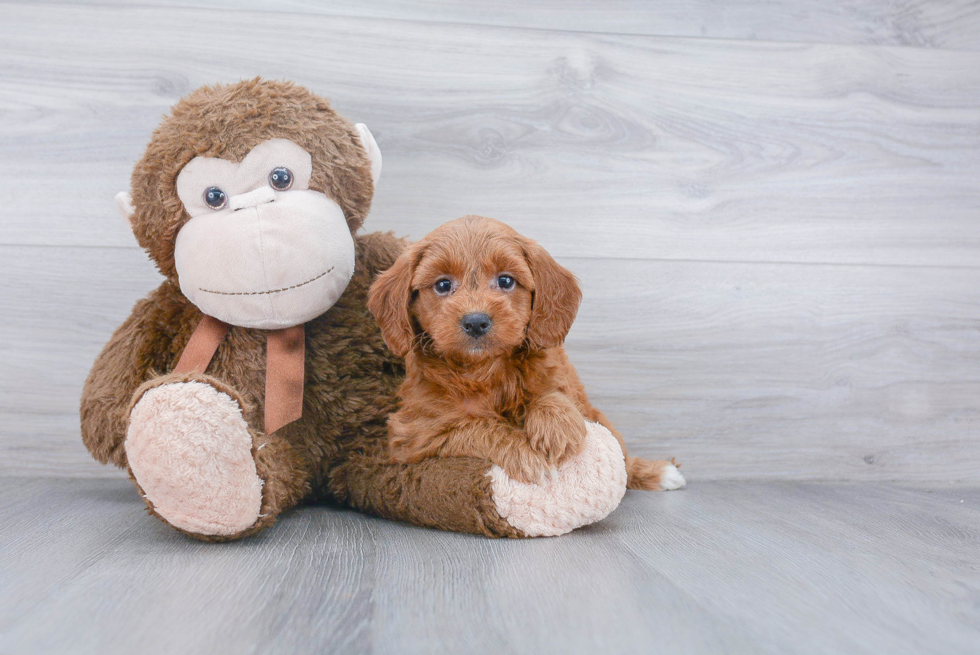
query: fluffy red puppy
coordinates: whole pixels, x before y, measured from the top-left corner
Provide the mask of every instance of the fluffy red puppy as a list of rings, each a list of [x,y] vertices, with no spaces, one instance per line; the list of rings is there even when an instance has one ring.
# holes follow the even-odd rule
[[[585,420],[601,423],[617,437],[625,455],[629,489],[661,489],[663,475],[672,463],[629,457],[620,434],[600,411],[592,406],[562,345],[576,315],[582,295],[574,275],[557,263],[541,246],[497,220],[468,215],[440,227],[406,250],[370,287],[368,306],[380,325],[386,343],[395,354],[406,357],[406,378],[399,391],[401,405],[388,421],[390,451],[394,462],[413,463],[431,456],[475,456],[491,460],[515,480],[535,483],[581,450],[586,434]]]

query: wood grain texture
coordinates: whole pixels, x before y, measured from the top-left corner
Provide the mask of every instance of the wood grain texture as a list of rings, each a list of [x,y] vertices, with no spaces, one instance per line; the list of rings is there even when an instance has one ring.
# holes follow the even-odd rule
[[[955,480],[980,484],[980,442],[973,437],[980,426],[980,331],[980,271],[973,269],[561,259],[581,279],[585,299],[566,345],[594,401],[623,431],[634,453],[651,457],[677,456],[692,479],[769,478],[882,480]],[[137,300],[161,280],[141,253],[130,249],[0,247],[9,285],[0,288],[0,310],[7,318],[0,328],[6,366],[0,369],[0,414],[5,417],[0,449],[8,453],[0,465],[6,474],[115,475],[93,465],[78,440],[77,405],[82,383],[97,353]]]
[[[641,0],[547,0],[530,3],[514,0],[494,1],[491,6],[478,0],[337,0],[327,3],[311,0],[283,0],[274,4],[255,0],[136,0],[101,0],[100,4],[187,7],[291,13],[557,30],[706,38],[856,44],[894,45],[980,50],[980,6],[971,0],[904,0],[888,3],[877,0],[827,0],[816,3],[803,3],[793,0],[760,1],[670,0],[652,2]],[[68,0],[73,4],[89,4],[90,0]]]
[[[132,246],[132,239],[117,222],[111,196],[127,185],[129,172],[162,112],[199,84],[259,75],[291,78],[333,98],[340,112],[371,126],[385,155],[385,171],[369,226],[419,236],[444,221],[472,212],[493,216],[549,238],[557,255],[729,261],[777,261],[978,266],[980,186],[980,55],[974,52],[884,47],[792,44],[571,33],[323,16],[169,8],[7,4],[0,33],[0,93],[2,104],[0,177],[7,209],[2,244]],[[45,202],[38,202],[38,187],[46,188]]]
[[[43,654],[344,652],[349,653],[764,653],[786,655],[828,653],[975,653],[980,637],[980,488],[916,489],[893,486],[783,483],[705,483],[672,493],[629,492],[620,508],[605,521],[557,539],[496,540],[425,530],[325,507],[306,507],[290,512],[271,530],[243,542],[219,545],[196,543],[145,514],[134,489],[124,480],[0,479],[0,652]]]

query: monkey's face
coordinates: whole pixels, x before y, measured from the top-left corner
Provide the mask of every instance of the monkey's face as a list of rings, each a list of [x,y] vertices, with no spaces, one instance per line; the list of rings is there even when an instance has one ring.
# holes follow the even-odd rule
[[[323,193],[308,188],[312,172],[312,155],[288,139],[271,139],[256,146],[240,163],[218,158],[197,157],[190,161],[177,176],[177,193],[190,218],[177,235],[173,256],[182,293],[204,313],[233,325],[263,329],[277,329],[304,323],[328,310],[344,291],[354,271],[355,251],[350,229],[340,206]]]

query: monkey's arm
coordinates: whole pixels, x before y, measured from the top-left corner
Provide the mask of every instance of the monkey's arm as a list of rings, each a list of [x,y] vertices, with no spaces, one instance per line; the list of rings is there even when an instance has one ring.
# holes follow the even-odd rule
[[[118,328],[95,361],[83,388],[80,405],[81,431],[83,441],[94,458],[102,463],[110,462],[119,467],[127,466],[123,444],[126,434],[132,397],[137,388],[156,373],[169,370],[172,366],[169,339],[155,328],[161,323],[154,320],[154,301],[162,290],[158,290],[137,304],[129,318]]]
[[[414,464],[397,464],[391,462],[382,426],[377,437],[358,440],[356,449],[350,450],[337,466],[330,471],[330,492],[337,500],[365,512],[426,527],[498,537],[520,537],[527,536],[509,524],[497,511],[492,491],[492,480],[487,474],[490,468],[490,461],[473,457],[428,458]]]

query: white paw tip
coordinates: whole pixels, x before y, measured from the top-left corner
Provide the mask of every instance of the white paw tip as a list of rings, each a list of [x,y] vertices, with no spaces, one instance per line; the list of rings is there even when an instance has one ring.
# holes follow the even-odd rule
[[[660,484],[661,490],[673,490],[680,489],[686,486],[686,480],[676,466],[672,464],[668,464],[664,470]]]

